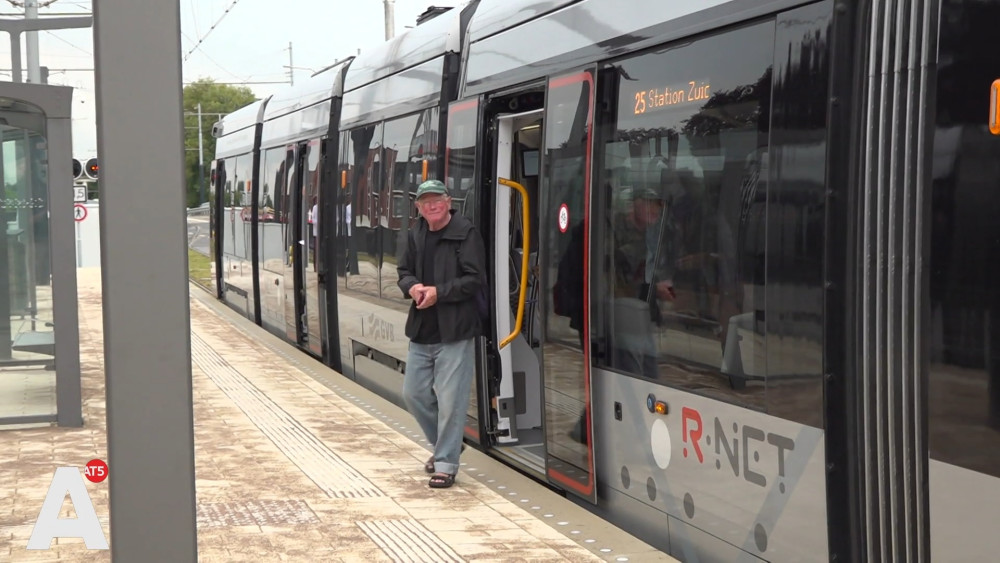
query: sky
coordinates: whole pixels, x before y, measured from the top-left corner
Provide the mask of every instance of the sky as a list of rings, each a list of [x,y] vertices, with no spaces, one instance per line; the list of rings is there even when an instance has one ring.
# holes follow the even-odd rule
[[[339,59],[385,42],[384,0],[179,0],[181,23],[181,61],[185,83],[208,77],[217,82],[247,85],[259,98],[288,87],[291,79],[299,81]],[[38,33],[40,65],[50,67],[49,83],[73,87],[73,157],[83,160],[97,155],[93,46],[93,27],[82,29],[43,31]],[[463,0],[394,0],[395,34],[404,33],[429,6],[457,6]],[[57,0],[39,10],[40,17],[91,15],[92,1]],[[0,80],[11,80],[10,36],[3,34],[0,50]],[[0,1],[0,18],[23,18],[23,0]],[[27,50],[22,36],[22,68],[26,69]],[[210,127],[215,118],[206,116],[203,125]],[[51,0],[38,0],[43,5]]]

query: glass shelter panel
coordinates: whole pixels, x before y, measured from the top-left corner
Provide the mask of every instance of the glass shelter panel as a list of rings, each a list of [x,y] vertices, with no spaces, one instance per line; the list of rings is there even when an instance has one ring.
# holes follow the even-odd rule
[[[54,415],[56,411],[55,341],[49,247],[47,139],[36,131],[44,130],[44,116],[38,114],[28,116],[28,121],[38,121],[35,127],[27,129],[0,124],[0,172],[4,185],[0,206],[3,228],[0,232],[0,419],[11,419],[15,417]]]

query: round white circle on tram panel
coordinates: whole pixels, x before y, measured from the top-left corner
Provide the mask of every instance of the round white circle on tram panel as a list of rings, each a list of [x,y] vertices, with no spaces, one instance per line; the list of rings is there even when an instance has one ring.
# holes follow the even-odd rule
[[[567,231],[569,223],[569,212],[567,204],[563,203],[559,208],[558,217],[558,224],[560,232],[564,233]]]
[[[653,424],[650,435],[650,442],[651,448],[655,462],[659,468],[666,469],[669,465],[671,459],[672,449],[671,440],[667,425],[662,419],[656,419]]]

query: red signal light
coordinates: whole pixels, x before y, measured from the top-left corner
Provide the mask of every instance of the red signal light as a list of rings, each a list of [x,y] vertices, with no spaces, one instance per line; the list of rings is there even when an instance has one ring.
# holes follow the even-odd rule
[[[85,168],[86,172],[89,177],[93,179],[97,179],[99,175],[99,164],[97,158],[92,158],[87,161]]]

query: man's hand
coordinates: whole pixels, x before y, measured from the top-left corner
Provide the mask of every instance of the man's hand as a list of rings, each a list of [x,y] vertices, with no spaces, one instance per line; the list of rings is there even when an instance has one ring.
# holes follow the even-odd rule
[[[437,291],[435,286],[422,286],[421,291],[421,298],[417,300],[417,309],[426,309],[434,305],[437,300]]]
[[[411,298],[419,305],[420,300],[422,297],[422,292],[425,287],[422,283],[417,283],[410,288],[408,293]]]
[[[672,301],[675,299],[676,295],[671,280],[658,282],[655,286],[657,298],[661,300]]]

